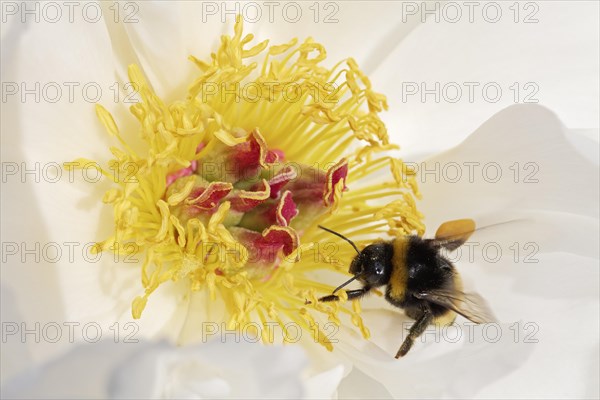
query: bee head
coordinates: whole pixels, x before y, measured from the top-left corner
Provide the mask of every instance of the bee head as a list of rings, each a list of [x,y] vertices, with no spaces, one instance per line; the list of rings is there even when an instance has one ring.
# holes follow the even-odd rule
[[[392,258],[393,250],[391,244],[382,242],[373,244],[366,247],[355,257],[350,266],[349,272],[354,275],[357,279],[363,283],[373,287],[381,286],[387,284],[390,278],[392,267]]]

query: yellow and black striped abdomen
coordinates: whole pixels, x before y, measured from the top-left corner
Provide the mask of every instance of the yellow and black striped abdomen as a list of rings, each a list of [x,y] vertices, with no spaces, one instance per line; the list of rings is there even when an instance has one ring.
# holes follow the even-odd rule
[[[392,304],[403,309],[409,318],[418,319],[423,311],[424,307],[428,308],[433,315],[435,323],[444,325],[450,323],[455,319],[456,315],[451,309],[420,298],[417,294],[438,290],[450,290],[454,291],[462,289],[460,277],[449,262],[439,255],[439,250],[432,241],[425,240],[417,236],[404,236],[397,238],[390,242],[393,249],[393,255],[391,259],[392,269],[386,293],[386,299]]]
[[[392,242],[393,249],[392,264],[392,270],[388,287],[387,293],[388,300],[395,302],[400,302],[404,299],[406,292],[408,280],[407,255],[410,243],[410,236],[404,236],[396,238]]]

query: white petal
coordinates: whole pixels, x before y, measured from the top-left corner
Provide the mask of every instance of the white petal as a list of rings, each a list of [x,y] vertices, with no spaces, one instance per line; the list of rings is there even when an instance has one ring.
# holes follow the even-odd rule
[[[469,5],[459,2],[448,2],[437,15],[433,14],[394,50],[372,77],[375,87],[384,87],[390,104],[390,114],[387,118],[389,130],[396,141],[412,154],[427,153],[442,150],[457,144],[487,119],[501,109],[515,103],[516,87],[519,89],[516,103],[536,101],[554,110],[565,124],[572,128],[598,127],[597,114],[600,95],[598,88],[598,2],[583,2],[568,5],[563,2],[515,3],[520,12],[518,24],[514,22],[515,4],[508,2],[493,3],[491,8],[487,3],[474,3],[473,22],[469,21]],[[417,6],[416,15],[410,15],[411,11],[402,15],[407,21],[424,16],[426,6],[430,11],[435,4],[406,2],[406,6]],[[496,5],[502,9],[501,19],[497,23],[486,22],[485,18],[494,19]],[[455,23],[450,22],[457,7],[463,16]],[[530,15],[540,22],[526,24],[523,19]],[[502,93],[496,103],[494,88],[498,84]],[[490,83],[488,96],[482,93],[483,86]],[[454,83],[461,89],[459,98],[455,93]],[[414,84],[419,91],[413,95],[409,94]],[[470,99],[469,85],[476,85]],[[436,82],[440,85],[440,90],[434,90]],[[434,92],[427,95],[423,88]],[[446,84],[447,95],[442,94]]]
[[[338,366],[311,377],[306,382],[307,391],[305,394],[305,398],[310,399],[320,399],[333,398],[334,395],[343,377],[344,369],[344,365],[338,365]]]
[[[3,217],[2,232],[6,244],[12,246],[7,253],[2,275],[3,283],[11,287],[22,311],[21,321],[30,327],[36,324],[81,322],[80,327],[88,322],[99,323],[105,336],[111,336],[110,327],[117,323],[121,326],[127,323],[136,330],[137,338],[155,335],[169,323],[171,327],[181,325],[182,320],[175,311],[181,300],[174,284],[164,285],[149,302],[157,314],[132,324],[130,306],[132,299],[141,293],[139,259],[136,264],[118,262],[108,253],[97,256],[90,254],[90,246],[113,232],[111,209],[99,201],[111,184],[104,181],[98,182],[94,173],[88,174],[77,171],[72,175],[59,167],[62,163],[83,156],[103,162],[111,157],[107,147],[117,142],[109,137],[95,115],[94,102],[103,103],[113,114],[122,132],[137,132],[123,88],[127,64],[113,58],[113,54],[120,56],[127,52],[110,39],[105,21],[101,19],[96,23],[82,22],[80,14],[75,14],[75,23],[70,23],[66,17],[57,23],[12,23],[3,29],[3,81],[17,83],[20,92],[8,98],[2,123],[2,156],[16,173],[7,175],[2,190]],[[26,341],[34,358],[39,361],[61,350],[69,341],[64,337],[57,343]],[[116,12],[100,4],[105,18]],[[21,90],[35,88],[37,82],[40,88],[33,94],[23,94]],[[75,339],[84,340],[79,329]],[[56,86],[60,97],[54,100]]]
[[[192,346],[184,348],[174,347],[164,342],[157,343],[117,344],[109,339],[95,344],[79,345],[66,354],[34,370],[30,370],[3,386],[3,394],[13,398],[45,398],[50,397],[73,398],[207,398],[301,398],[305,390],[305,382],[302,378],[302,372],[306,364],[306,357],[300,347],[264,346],[243,343],[212,341],[199,346]]]
[[[430,327],[405,358],[398,360],[392,359],[413,321],[408,319],[400,312],[382,304],[383,299],[375,299],[366,306],[362,315],[373,334],[373,341],[388,354],[388,362],[382,361],[378,353],[369,350],[372,362],[366,357],[360,357],[357,367],[382,383],[395,395],[425,397],[445,394],[449,397],[470,397],[477,393],[477,397],[545,397],[557,392],[564,396],[587,397],[594,391],[593,374],[589,369],[590,357],[597,361],[598,331],[598,276],[597,260],[583,265],[584,259],[570,254],[539,256],[539,263],[534,266],[527,264],[496,270],[510,265],[486,265],[474,274],[469,266],[465,266],[460,272],[469,272],[480,293],[484,295],[502,321],[499,327],[469,327],[461,317],[457,321],[460,327],[458,341],[453,343],[457,335],[451,331]],[[415,364],[424,368],[432,368],[435,363],[447,371],[436,375],[432,388],[421,385],[422,369],[413,370]],[[479,342],[479,351],[490,351],[503,356],[474,358],[469,347]],[[387,369],[407,368],[407,371],[388,376]],[[468,363],[469,372],[455,367],[464,361]],[[475,371],[488,371],[484,381]],[[577,269],[576,273],[564,272],[569,265]],[[497,333],[502,336],[495,343]],[[490,359],[495,369],[491,370]],[[400,374],[405,378],[400,383]]]
[[[244,21],[244,32],[254,34],[256,43],[269,39],[271,44],[286,43],[295,36],[302,40],[309,36],[324,44],[333,63],[348,57],[356,58],[367,73],[377,67],[392,49],[407,36],[421,21],[414,19],[407,23],[400,23],[396,17],[401,11],[400,3],[374,2],[369,8],[360,3],[296,3],[290,4],[268,3],[201,3],[184,1],[171,3],[149,2],[140,4],[136,10],[130,9],[130,15],[140,22],[116,24],[109,20],[109,30],[114,33],[113,40],[130,41],[132,51],[160,93],[168,97],[176,93],[182,96],[196,71],[192,64],[186,61],[190,54],[202,59],[208,59],[210,54],[218,46],[221,34],[233,35],[234,16],[239,13]],[[360,26],[369,26],[369,29],[356,29]],[[119,35],[126,32],[126,37]]]
[[[421,206],[427,217],[428,226],[434,228],[443,221],[468,216],[503,214],[504,218],[510,212],[525,214],[529,209],[544,212],[565,212],[598,218],[597,167],[581,156],[565,138],[565,129],[553,113],[542,107],[531,105],[518,105],[507,108],[490,119],[459,146],[416,166],[420,174],[418,181],[423,194]]]
[[[183,348],[175,347],[164,342],[154,343],[115,343],[110,339],[95,344],[79,345],[64,355],[38,368],[27,371],[3,387],[3,394],[13,398],[198,398],[301,398],[306,388],[301,374],[308,360],[300,347],[268,347],[244,343],[212,341],[202,345]]]
[[[76,345],[68,352],[39,367],[30,369],[9,382],[2,387],[3,397],[14,398],[71,398],[75,399],[90,398],[107,398],[109,391],[109,387],[115,368],[137,353],[144,353],[153,350],[154,345],[147,343],[131,344],[115,343],[109,339],[93,344],[84,344]]]
[[[249,23],[259,40],[270,39],[273,44],[289,41],[293,37],[298,37],[301,41],[310,36],[324,45],[327,51],[328,63],[332,65],[341,60],[351,57],[356,60],[365,73],[370,74],[387,58],[388,53],[401,43],[421,22],[417,18],[403,23],[398,17],[402,9],[402,3],[374,1],[367,6],[362,2],[295,3],[274,8],[272,22],[267,24],[269,15],[266,7],[261,20],[254,24]],[[301,9],[301,16],[298,22],[293,22],[295,19],[294,8]],[[250,15],[248,10],[247,20],[253,21],[254,14]],[[384,91],[384,87],[376,87],[376,90]]]
[[[600,295],[598,263],[598,167],[582,155],[566,140],[564,127],[551,112],[539,106],[513,106],[499,113],[483,125],[459,146],[426,161],[420,168],[420,172],[455,163],[464,167],[464,162],[497,163],[508,173],[513,162],[535,162],[537,183],[514,182],[513,176],[495,183],[486,182],[482,175],[452,183],[447,179],[435,180],[435,173],[430,173],[420,185],[423,192],[422,209],[432,232],[442,221],[473,216],[483,227],[489,223],[520,219],[514,222],[485,228],[475,233],[469,242],[449,257],[457,265],[468,291],[476,290],[486,299],[502,323],[493,327],[478,326],[472,336],[463,318],[456,319],[462,335],[456,344],[453,336],[430,327],[405,358],[396,361],[392,358],[413,322],[380,298],[373,296],[363,302],[363,317],[372,334],[372,343],[365,345],[345,337],[342,346],[363,373],[381,382],[394,397],[542,397],[549,396],[592,397],[598,391],[589,370],[590,356],[598,362],[598,299]],[[498,328],[501,335],[497,343],[492,336]],[[423,380],[424,376],[436,376],[435,380]]]
[[[94,24],[76,19],[73,24],[65,20],[55,24],[42,22],[38,23],[14,24],[2,38],[3,50],[3,61],[2,80],[11,86],[16,83],[18,92],[7,96],[2,124],[3,155],[8,160],[35,162],[61,162],[73,156],[73,150],[78,150],[92,157],[108,153],[106,146],[108,138],[95,116],[94,105],[96,101],[107,104],[115,103],[114,92],[115,88],[114,63],[108,36],[101,21]],[[120,102],[124,98],[115,98]],[[55,45],[60,42],[60,49]]]
[[[2,351],[0,360],[1,364],[2,373],[0,377],[0,384],[3,384],[30,366],[31,358],[30,352],[22,338],[21,325],[22,320],[19,310],[18,305],[15,301],[13,292],[11,288],[1,283],[0,288],[1,303],[0,316],[2,327]]]
[[[338,391],[338,398],[344,399],[353,398],[366,398],[389,399],[393,399],[392,395],[389,392],[382,384],[375,379],[363,373],[360,369],[354,368],[348,376],[344,378],[340,384]]]
[[[114,19],[107,19],[107,25],[113,45],[125,47],[117,55],[117,60],[125,66],[135,61],[142,68],[152,86],[162,98],[168,101],[185,98],[188,87],[200,71],[187,59],[190,54],[204,60],[209,60],[211,52],[215,51],[219,43],[221,34],[228,28],[233,35],[233,26],[228,26],[214,19],[202,21],[202,3],[183,1],[185,2],[153,2],[131,3],[118,21]]]
[[[307,360],[299,347],[268,347],[246,343],[224,342],[214,340],[202,345],[174,349],[167,346],[158,347],[152,352],[140,353],[114,372],[111,392],[113,398],[154,398],[158,397],[175,398],[246,398],[250,397],[271,398],[298,398],[302,396],[303,384],[300,378],[300,374]],[[154,386],[148,386],[146,382],[154,382]]]
[[[65,14],[56,24],[43,19],[35,24],[32,15],[25,24],[20,22],[21,15],[13,16],[14,21],[3,31],[2,42],[3,56],[2,81],[17,85],[19,92],[8,97],[3,107],[2,132],[2,157],[13,173],[5,176],[2,193],[3,216],[2,231],[4,243],[15,247],[6,254],[2,277],[3,283],[11,287],[20,306],[23,321],[29,328],[38,323],[71,321],[64,311],[64,300],[61,294],[61,267],[85,270],[81,263],[83,245],[91,241],[96,232],[99,215],[90,215],[91,204],[86,200],[75,202],[85,192],[100,185],[89,185],[85,188],[69,185],[69,175],[60,169],[60,164],[86,153],[92,157],[106,153],[107,136],[96,120],[93,103],[97,96],[106,101],[112,100],[113,64],[109,42],[102,22],[90,23],[82,20],[80,13],[72,23]],[[41,359],[59,350],[60,344],[50,346],[28,340],[27,345],[36,346],[31,356]],[[95,221],[88,225],[82,221]],[[71,256],[71,251],[80,257]]]
[[[598,144],[600,141],[600,129],[570,129],[569,132],[568,138],[572,145],[583,155],[590,161],[598,165],[600,161],[599,149]]]

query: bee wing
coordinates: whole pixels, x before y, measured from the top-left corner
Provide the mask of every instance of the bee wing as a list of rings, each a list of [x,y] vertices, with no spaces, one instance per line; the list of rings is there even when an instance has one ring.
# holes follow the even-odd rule
[[[443,290],[439,289],[415,294],[415,297],[434,303],[452,310],[473,322],[479,324],[484,323],[495,322],[496,320],[486,301],[477,293],[464,293],[459,291]]]

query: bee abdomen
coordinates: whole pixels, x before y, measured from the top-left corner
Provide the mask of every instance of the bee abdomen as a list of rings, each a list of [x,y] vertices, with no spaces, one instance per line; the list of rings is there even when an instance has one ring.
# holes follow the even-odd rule
[[[410,237],[403,236],[405,237],[399,237],[392,241],[393,252],[392,261],[392,270],[388,286],[386,292],[386,299],[394,305],[399,306],[399,302],[403,301],[405,296],[409,277],[406,260],[407,260],[407,254],[410,243]]]

